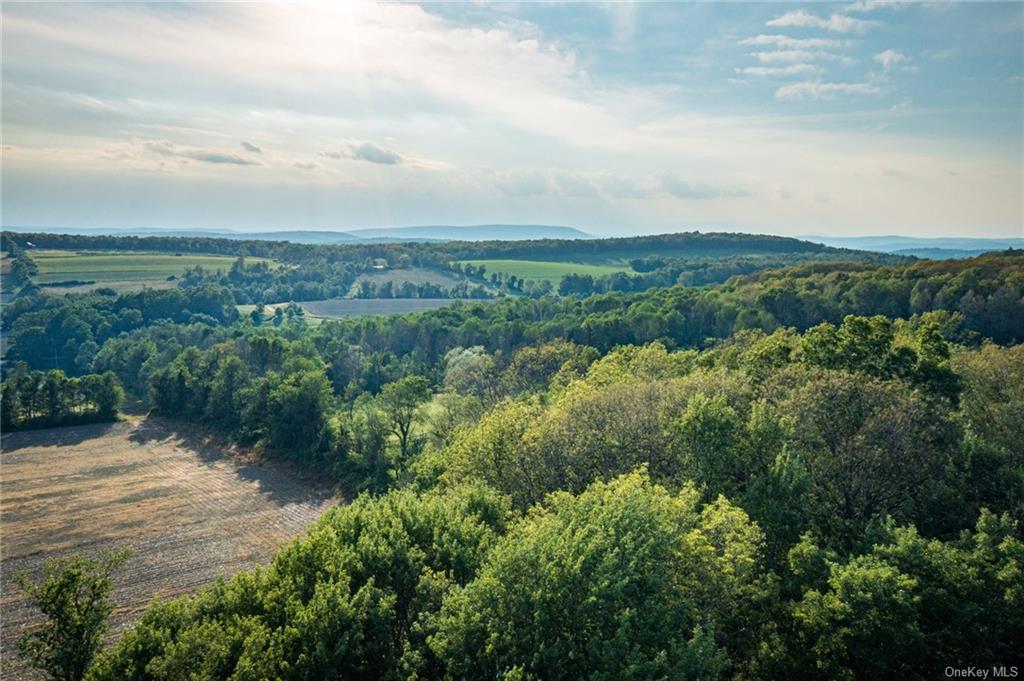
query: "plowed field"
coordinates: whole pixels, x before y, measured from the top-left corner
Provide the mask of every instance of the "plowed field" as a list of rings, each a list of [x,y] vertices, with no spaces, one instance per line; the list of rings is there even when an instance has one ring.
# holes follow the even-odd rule
[[[37,620],[38,614],[22,600],[10,578],[23,568],[36,575],[45,559],[76,552],[92,556],[106,549],[130,546],[135,552],[115,579],[114,598],[118,606],[113,617],[112,637],[118,635],[153,600],[189,593],[214,580],[268,561],[282,545],[300,533],[336,500],[286,469],[268,464],[249,463],[197,431],[159,419],[15,433],[3,438],[0,486],[0,677],[5,679],[36,678],[16,660],[15,643],[20,632]]]

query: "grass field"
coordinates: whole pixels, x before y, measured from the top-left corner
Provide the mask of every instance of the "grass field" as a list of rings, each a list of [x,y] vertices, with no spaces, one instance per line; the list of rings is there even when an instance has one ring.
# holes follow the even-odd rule
[[[595,277],[621,272],[631,272],[631,268],[623,266],[586,264],[569,262],[558,262],[523,260],[472,260],[462,261],[462,264],[484,265],[488,273],[502,273],[525,279],[537,281],[546,280],[557,286],[563,276],[570,274],[586,274]]]
[[[11,576],[22,568],[36,575],[45,559],[75,552],[93,555],[105,549],[131,546],[136,551],[115,579],[114,635],[134,621],[149,602],[195,591],[222,575],[229,575],[269,560],[283,544],[299,534],[335,501],[282,467],[241,462],[238,456],[228,458],[223,447],[203,437],[193,425],[177,431],[173,423],[158,419],[147,420],[44,430],[4,435],[2,456],[3,476],[0,588],[0,665],[4,679],[36,678],[16,660],[14,644],[20,632],[39,617],[12,587]]]
[[[439,298],[423,299],[329,299],[296,303],[304,309],[306,320],[314,325],[326,320],[360,316],[371,316],[399,314],[432,310],[453,304],[458,299],[443,299]],[[280,303],[273,305],[266,305],[264,319],[268,320],[272,318],[274,308],[279,306],[284,307],[288,303]],[[239,313],[250,314],[256,305],[238,305]],[[477,302],[488,302],[488,300],[463,300],[464,303]]]
[[[105,286],[123,290],[131,287],[152,286],[164,283],[170,275],[180,277],[188,267],[199,265],[208,270],[228,270],[235,258],[231,256],[187,254],[149,253],[52,250],[39,249],[29,253],[40,270],[33,280],[38,284],[75,280],[84,281],[95,281],[93,285],[74,287],[60,287],[54,291],[61,293]],[[246,258],[250,263],[260,258]]]

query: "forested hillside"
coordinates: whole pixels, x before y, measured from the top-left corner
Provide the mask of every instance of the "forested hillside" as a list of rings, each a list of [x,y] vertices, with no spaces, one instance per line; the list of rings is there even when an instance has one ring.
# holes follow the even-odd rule
[[[636,292],[505,298],[400,316],[356,318],[311,325],[294,309],[269,321],[236,310],[241,287],[198,274],[172,290],[55,298],[29,290],[3,309],[8,346],[4,413],[17,395],[19,419],[39,418],[48,385],[68,385],[63,374],[119,382],[156,415],[202,425],[245,447],[339,485],[355,501],[332,511],[270,564],[182,599],[157,604],[91,667],[88,678],[705,679],[935,678],[948,665],[1013,665],[1024,649],[1024,449],[1019,438],[1024,408],[1024,259],[1017,250],[958,261],[894,263],[809,261],[735,276],[718,285],[653,287]],[[220,279],[274,282],[274,270],[240,264]]]
[[[872,678],[900,670],[908,678],[935,678],[938,664],[1019,662],[1023,629],[1020,583],[1024,560],[1024,470],[1018,432],[1024,408],[1024,358],[1019,347],[952,348],[930,323],[916,329],[882,318],[849,317],[838,327],[746,334],[704,351],[667,349],[659,343],[622,347],[606,354],[560,341],[521,348],[503,367],[479,347],[449,353],[440,393],[431,397],[428,381],[410,376],[384,386],[378,398],[333,412],[330,382],[297,355],[272,380],[224,408],[226,380],[248,371],[238,358],[221,366],[208,394],[200,386],[216,353],[180,359],[174,377],[160,375],[157,396],[182,383],[200,391],[182,395],[186,418],[221,418],[265,401],[267,446],[378,492],[326,515],[308,537],[285,549],[271,565],[184,600],[156,606],[92,669],[91,679],[199,677],[312,678]]]
[[[203,237],[171,237],[99,236],[2,232],[3,245],[14,254],[40,249],[234,255],[243,258],[221,271],[193,267],[183,274],[180,286],[218,285],[229,289],[237,304],[265,303],[271,304],[350,296],[375,298],[412,297],[478,298],[499,295],[542,297],[551,293],[581,296],[610,291],[638,291],[677,284],[698,285],[723,282],[733,275],[808,261],[908,262],[911,258],[833,248],[795,239],[760,235],[683,233],[640,237],[584,240],[554,239],[515,241],[325,245],[298,244],[281,241],[219,239]],[[615,263],[627,270],[609,277],[568,276],[556,284],[487,272],[486,268],[462,263],[470,259],[508,258],[573,263]],[[392,283],[365,281],[365,276],[385,269],[394,274]],[[263,262],[250,261],[257,256],[287,265],[274,268]],[[433,274],[425,283],[423,273]],[[19,288],[28,278],[16,281]]]

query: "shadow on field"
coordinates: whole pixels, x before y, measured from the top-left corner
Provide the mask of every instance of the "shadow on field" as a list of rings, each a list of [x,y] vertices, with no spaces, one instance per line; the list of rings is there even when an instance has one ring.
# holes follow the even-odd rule
[[[261,494],[279,506],[302,503],[325,498],[330,495],[313,480],[283,463],[246,460],[235,448],[215,435],[198,426],[173,421],[158,417],[150,417],[139,422],[129,436],[130,441],[139,445],[173,441],[174,445],[190,451],[204,464],[211,466],[223,461],[229,464],[236,476],[243,480],[256,483]]]
[[[0,451],[6,454],[28,447],[64,447],[77,445],[88,440],[105,436],[116,426],[117,422],[106,422],[73,426],[28,430],[4,434],[0,439]]]

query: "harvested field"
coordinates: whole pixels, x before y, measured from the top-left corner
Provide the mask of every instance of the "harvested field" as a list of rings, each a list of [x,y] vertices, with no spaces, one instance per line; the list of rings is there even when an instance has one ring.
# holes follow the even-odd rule
[[[226,456],[225,449],[193,428],[156,418],[112,424],[100,424],[18,433],[3,437],[0,555],[0,661],[3,679],[36,678],[16,658],[15,641],[22,630],[36,621],[39,614],[21,599],[10,578],[22,568],[36,575],[45,559],[77,552],[89,555],[128,545],[136,551],[115,579],[113,635],[121,633],[151,601],[189,593],[216,579],[268,561],[282,545],[302,532],[336,500],[284,468]]]
[[[444,298],[430,299],[396,299],[337,299],[303,302],[299,304],[308,312],[314,316],[330,319],[369,315],[387,315],[434,310],[454,304],[457,299]],[[489,299],[481,300],[462,300],[462,304],[468,304],[491,301]]]
[[[312,301],[305,301],[297,303],[304,310],[307,321],[315,325],[326,320],[362,316],[373,316],[401,314],[434,310],[454,304],[459,301],[463,304],[486,303],[491,302],[495,299],[409,298],[377,299],[347,299],[338,298]],[[275,306],[285,307],[287,303],[265,305],[264,320],[272,319]],[[239,313],[248,315],[255,309],[256,305],[238,305]]]
[[[77,251],[50,249],[36,249],[28,253],[38,266],[39,272],[33,279],[38,284],[48,284],[77,281],[90,283],[74,283],[64,286],[46,286],[41,290],[50,295],[63,295],[67,293],[84,293],[101,287],[114,289],[119,292],[138,290],[144,287],[159,288],[169,288],[177,285],[177,281],[189,267],[200,266],[211,271],[227,271],[235,260],[234,256],[194,254],[152,253],[129,251]],[[246,262],[250,263],[267,260],[263,258],[249,257]]]

